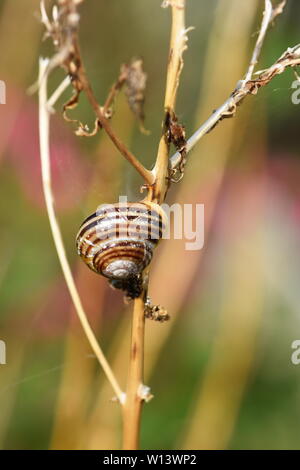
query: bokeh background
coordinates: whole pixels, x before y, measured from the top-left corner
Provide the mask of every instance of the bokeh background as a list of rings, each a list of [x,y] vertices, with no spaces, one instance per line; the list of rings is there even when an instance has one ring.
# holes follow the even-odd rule
[[[300,244],[300,210],[299,107],[291,102],[293,71],[289,69],[256,95],[246,99],[233,119],[226,119],[204,139],[190,155],[184,179],[169,192],[168,202],[205,204],[205,245],[201,251],[186,252],[183,240],[164,241],[157,251],[153,265],[150,292],[153,301],[166,306],[172,318],[167,324],[147,321],[145,374],[155,398],[143,408],[142,449],[299,449],[300,391],[300,367],[291,363],[291,342],[300,338]],[[37,115],[37,97],[28,95],[27,90],[37,77],[39,55],[49,55],[53,51],[50,42],[42,42],[43,30],[39,20],[39,0],[0,0],[0,78],[7,84],[7,105],[0,105],[0,218],[1,222],[0,303],[0,338],[7,344],[7,365],[0,365],[0,447],[7,449],[116,449],[120,447],[121,421],[118,406],[111,401],[113,393],[88,345],[75,316],[61,272],[51,236],[42,193],[38,146]],[[90,139],[75,137],[69,124],[64,122],[59,111],[62,99],[51,128],[52,167],[56,205],[68,254],[89,319],[121,383],[126,382],[130,328],[130,309],[124,305],[121,294],[110,289],[105,280],[91,273],[77,257],[74,241],[78,226],[101,202],[114,202],[121,193],[133,200],[139,197],[140,179],[103,134]],[[113,125],[119,135],[150,169],[153,163],[160,134],[170,27],[170,11],[160,8],[161,0],[90,0],[82,4],[80,37],[86,67],[99,101],[103,102],[122,64],[134,56],[142,56],[148,76],[146,103],[146,126],[151,132],[150,136],[141,135],[122,94],[118,100]],[[246,70],[261,19],[264,1],[260,0],[187,0],[187,25],[192,26],[179,93],[177,112],[189,135],[226,99]],[[290,0],[285,11],[268,34],[258,69],[262,69],[273,63],[287,47],[299,43],[300,1]],[[91,110],[83,98],[75,114],[88,124],[94,122]],[[63,71],[56,71],[50,82],[51,90],[63,79]]]

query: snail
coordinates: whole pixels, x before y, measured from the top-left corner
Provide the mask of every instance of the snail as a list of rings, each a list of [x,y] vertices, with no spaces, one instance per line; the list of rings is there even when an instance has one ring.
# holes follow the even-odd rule
[[[85,219],[80,228],[76,238],[77,252],[90,269],[106,277],[114,288],[124,290],[128,298],[135,298],[141,295],[143,288],[143,272],[152,259],[154,249],[161,238],[167,222],[167,216],[159,205],[151,202],[144,201],[140,202],[100,205],[96,212]]]

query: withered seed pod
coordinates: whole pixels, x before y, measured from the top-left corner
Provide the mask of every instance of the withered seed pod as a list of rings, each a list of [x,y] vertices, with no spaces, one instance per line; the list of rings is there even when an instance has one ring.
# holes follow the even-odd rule
[[[76,240],[78,253],[90,269],[108,278],[113,287],[124,290],[129,298],[137,298],[142,292],[142,273],[151,261],[154,249],[161,237],[166,225],[167,217],[159,205],[149,202],[134,202],[132,203],[119,203],[100,206],[97,211],[87,218],[80,227]]]

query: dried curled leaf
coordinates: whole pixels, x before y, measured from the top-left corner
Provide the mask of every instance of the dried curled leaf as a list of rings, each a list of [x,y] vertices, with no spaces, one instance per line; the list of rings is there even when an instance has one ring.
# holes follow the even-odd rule
[[[169,141],[172,142],[176,149],[180,152],[184,151],[186,148],[186,138],[185,129],[183,125],[178,122],[178,119],[174,112],[173,114],[169,120],[169,129],[168,127],[169,135]]]
[[[106,118],[109,119],[113,116],[113,109],[116,97],[123,87],[125,86],[125,93],[127,97],[128,103],[131,110],[138,120],[140,124],[140,128],[143,133],[149,133],[144,127],[144,118],[145,120],[144,110],[145,92],[147,77],[143,69],[143,63],[142,59],[132,59],[129,64],[123,64],[120,69],[120,73],[118,78],[111,88],[107,98],[103,107],[103,112]]]
[[[146,87],[147,76],[143,69],[143,62],[140,58],[138,59],[133,59],[129,64],[123,65],[121,71],[126,74],[126,81],[125,79],[126,88],[125,92],[128,100],[129,106],[132,111],[140,123],[141,132],[148,133],[144,127],[144,122],[145,118],[144,111],[145,91]]]
[[[79,122],[79,126],[77,130],[75,131],[75,135],[83,137],[91,137],[96,135],[100,127],[100,125],[97,117],[94,124],[94,127],[92,131],[90,131],[88,126],[86,125],[84,125],[78,121]]]
[[[69,118],[68,119],[67,113],[66,115],[67,110],[76,108],[78,104],[79,100],[80,91],[75,89],[72,95],[68,101],[63,105],[63,115],[65,120],[69,122],[73,122],[75,121]]]
[[[169,320],[171,318],[170,317],[166,309],[160,305],[153,305],[149,297],[147,297],[147,299],[145,303],[145,308],[144,310],[145,314],[145,318],[160,322],[164,322]]]
[[[172,143],[181,156],[181,158],[177,166],[173,171],[171,177],[171,182],[177,182],[181,180],[184,174],[184,170],[186,162],[187,149],[187,145],[185,129],[183,125],[178,122],[178,119],[174,112],[167,115],[166,124],[166,134],[169,142]],[[178,175],[175,177],[176,173]]]
[[[52,18],[48,17],[43,0],[41,2],[41,20],[45,27],[46,31],[45,37],[51,37],[57,53],[50,60],[47,73],[52,69],[59,66],[65,69],[69,76],[74,90],[73,94],[64,107],[64,115],[67,109],[74,109],[78,103],[80,93],[83,88],[82,84],[79,78],[79,72],[82,67],[80,55],[77,46],[77,40],[80,16],[78,12],[77,7],[83,0],[59,0],[52,10]],[[64,117],[68,120],[67,116]]]
[[[70,123],[74,123],[77,125],[77,129],[75,131],[75,135],[79,136],[90,137],[96,135],[100,127],[99,123],[98,118],[96,118],[93,130],[91,131],[90,131],[88,126],[77,119],[73,119],[68,116],[67,111],[68,110],[76,108],[78,104],[80,92],[79,90],[74,90],[73,94],[69,100],[64,104],[63,109],[63,117],[66,121]]]

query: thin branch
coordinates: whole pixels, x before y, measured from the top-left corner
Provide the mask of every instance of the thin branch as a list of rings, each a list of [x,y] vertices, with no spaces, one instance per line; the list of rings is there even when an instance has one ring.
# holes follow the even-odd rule
[[[42,180],[43,188],[50,225],[56,249],[67,286],[77,314],[85,334],[93,351],[104,371],[120,403],[123,404],[124,400],[124,395],[91,328],[81,302],[66,255],[61,233],[54,207],[54,200],[51,182],[50,153],[49,138],[49,132],[50,118],[47,93],[47,68],[49,64],[49,59],[40,59],[39,68],[39,125],[40,147],[40,154],[42,173]]]
[[[143,69],[143,59],[133,57],[128,64],[121,64],[119,76],[111,88],[103,106],[102,111],[104,115],[107,119],[111,119],[113,112],[113,107],[117,96],[123,87],[125,88],[125,93],[129,107],[139,123],[140,131],[145,134],[149,134],[149,131],[145,130],[144,123],[145,117],[144,112],[145,90],[146,89],[147,75]]]
[[[104,129],[114,144],[120,152],[125,158],[137,171],[144,179],[146,184],[151,185],[154,180],[152,173],[143,166],[140,162],[129,150],[126,146],[117,136],[111,126],[108,120],[105,116],[102,109],[99,105],[93,91],[82,62],[80,59],[80,63],[81,65],[77,71],[79,80],[81,84],[82,88],[86,95],[97,117],[101,127]],[[77,38],[75,38],[74,41],[75,52],[76,57],[81,58],[80,50]]]
[[[236,88],[229,97],[197,130],[187,141],[186,152],[188,152],[200,141],[202,137],[215,128],[216,125],[225,118],[229,118],[234,116],[238,106],[248,94],[255,95],[260,88],[267,85],[275,76],[284,72],[287,67],[295,67],[300,64],[300,45],[296,45],[295,47],[287,49],[278,59],[274,64],[267,69],[256,73],[259,74],[257,78],[248,80],[244,79],[239,81]],[[265,9],[260,33],[253,52],[250,65],[247,72],[246,77],[252,76],[254,67],[258,60],[262,45],[264,39],[268,28],[275,17],[282,13],[286,1],[282,1],[271,13],[268,5],[267,11]],[[181,154],[177,151],[170,159],[171,168],[176,168],[179,164],[181,160]],[[270,4],[267,0],[266,5]]]
[[[248,70],[245,77],[245,81],[251,80],[255,67],[258,61],[263,43],[268,29],[271,22],[273,18],[273,8],[271,0],[265,0],[265,7],[262,20],[261,27],[259,33],[253,52],[250,62]]]
[[[175,108],[178,86],[181,73],[183,66],[183,53],[186,48],[187,36],[187,30],[185,26],[185,0],[167,0],[163,2],[163,7],[171,6],[172,10],[172,24],[170,44],[165,97],[164,108],[165,112],[163,132],[159,145],[155,166],[153,172],[155,179],[154,191],[149,196],[152,200],[161,203],[165,198],[169,182],[169,162],[170,142],[167,134],[169,129],[170,119],[175,113]]]
[[[255,67],[258,62],[261,51],[261,49],[265,39],[265,37],[270,26],[274,21],[276,17],[282,14],[284,8],[286,4],[287,0],[284,0],[275,7],[273,7],[271,0],[265,0],[265,7],[262,21],[260,29],[256,43],[253,52],[247,73],[244,80],[246,82],[252,79],[253,72]]]
[[[69,76],[67,76],[56,89],[48,100],[47,104],[50,111],[52,111],[52,109],[55,104],[64,91],[66,90],[71,83],[71,81]]]
[[[121,70],[118,78],[111,88],[103,106],[103,112],[104,116],[110,116],[112,112],[109,112],[110,108],[113,106],[115,99],[117,95],[120,91],[125,83],[127,78],[127,71],[128,70],[121,66]]]
[[[284,7],[286,6],[287,2],[287,0],[283,0],[275,7],[273,7],[273,11],[271,21],[272,22],[274,21],[276,17],[283,13]]]

